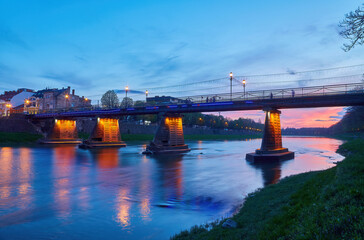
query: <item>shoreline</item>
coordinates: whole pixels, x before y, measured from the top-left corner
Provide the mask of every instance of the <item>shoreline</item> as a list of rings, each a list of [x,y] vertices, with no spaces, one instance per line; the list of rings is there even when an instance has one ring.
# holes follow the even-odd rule
[[[36,145],[39,139],[43,138],[43,136],[39,134],[35,134],[22,132],[0,132],[0,146],[17,145],[15,146],[22,145],[32,145],[32,144]],[[261,134],[255,134],[249,135],[251,134],[232,135],[212,134],[207,134],[203,135],[197,134],[191,135],[184,135],[184,140],[243,140],[258,139],[262,137]],[[121,134],[122,141],[152,141],[155,135],[152,134]],[[79,133],[79,138],[84,140],[88,138],[90,134]]]
[[[359,227],[364,223],[362,203],[364,196],[364,189],[359,179],[363,175],[354,175],[364,171],[363,163],[364,159],[363,139],[357,139],[346,142],[339,146],[337,152],[346,157],[333,167],[325,170],[308,172],[290,176],[282,179],[277,183],[258,189],[254,192],[247,195],[244,199],[239,210],[231,216],[226,218],[221,218],[211,223],[193,227],[189,230],[184,230],[169,239],[276,239],[280,238],[287,239],[301,238],[310,239],[326,237],[330,238],[344,238],[357,239],[364,234],[364,230]],[[342,202],[344,197],[349,202],[354,196],[358,198],[356,202],[349,204],[342,204],[333,208],[329,212],[325,211],[327,207],[331,206],[331,202]],[[237,224],[237,228],[227,228],[221,227],[229,218]],[[337,218],[344,220],[348,218],[352,220],[351,224],[345,222],[333,224]],[[343,171],[347,173],[340,178],[344,179],[340,182],[337,175]],[[355,208],[356,212],[346,212],[347,208]],[[317,222],[320,222],[321,226],[317,228]],[[347,172],[348,168],[355,172]],[[355,219],[359,224],[355,225]],[[344,186],[349,189],[342,188]]]

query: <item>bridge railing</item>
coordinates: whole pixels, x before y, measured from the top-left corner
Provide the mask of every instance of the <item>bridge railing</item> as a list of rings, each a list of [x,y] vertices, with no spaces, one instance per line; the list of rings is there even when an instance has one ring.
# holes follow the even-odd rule
[[[184,104],[214,102],[241,101],[251,101],[262,100],[277,99],[300,98],[304,97],[327,96],[342,95],[364,93],[364,83],[354,83],[350,84],[331,85],[308,87],[292,88],[278,89],[254,91],[238,92],[217,94],[213,94],[189,96],[175,98],[177,102],[155,103],[144,102],[140,107],[147,106],[147,107],[156,106],[169,105],[173,104],[177,105]],[[94,110],[103,111],[109,111],[113,109],[99,108],[101,107],[95,105],[95,106],[84,108],[78,108],[58,109],[41,112],[44,113],[52,113],[90,111]]]
[[[238,92],[219,94],[198,95],[194,96],[180,97],[182,102],[191,103],[217,102],[232,101],[257,100],[272,99],[299,98],[297,97],[321,96],[334,95],[351,94],[364,93],[364,83],[356,83],[352,84],[328,85],[322,86],[308,87],[294,88],[278,89],[266,90],[254,91]]]

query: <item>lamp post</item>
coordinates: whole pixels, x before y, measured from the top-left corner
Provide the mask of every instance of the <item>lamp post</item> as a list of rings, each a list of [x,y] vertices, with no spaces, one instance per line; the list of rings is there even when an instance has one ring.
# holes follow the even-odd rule
[[[129,89],[127,85],[125,88],[126,97],[127,99],[127,94]]]
[[[230,72],[230,99],[232,102],[232,84],[233,74],[234,73]]]
[[[30,102],[29,99],[26,99],[25,101],[24,108],[24,112],[28,112],[28,109],[27,109],[29,105]]]
[[[244,100],[245,98],[245,92],[246,80],[244,78],[243,82],[244,94]]]
[[[6,106],[8,109],[6,115],[9,116],[10,116],[11,110],[12,105],[10,104],[6,104]]]
[[[146,98],[146,103],[147,101],[148,93],[149,93],[147,89],[145,92]]]

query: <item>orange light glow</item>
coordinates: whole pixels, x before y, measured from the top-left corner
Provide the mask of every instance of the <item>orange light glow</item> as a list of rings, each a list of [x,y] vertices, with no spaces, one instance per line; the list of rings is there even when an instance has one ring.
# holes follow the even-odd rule
[[[67,95],[66,93],[65,98],[68,99],[69,97],[68,93]]]
[[[85,101],[88,101],[88,98],[85,98]]]

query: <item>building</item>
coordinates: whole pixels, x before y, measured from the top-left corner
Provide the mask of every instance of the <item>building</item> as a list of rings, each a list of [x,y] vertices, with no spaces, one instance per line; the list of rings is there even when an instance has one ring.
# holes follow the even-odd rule
[[[0,117],[3,116],[9,116],[10,114],[11,105],[10,102],[5,101],[0,99]]]
[[[34,92],[34,90],[25,88],[19,88],[19,89],[15,91],[16,90],[12,91],[6,91],[2,94],[0,96],[0,100],[6,101],[10,101],[14,96],[22,92]]]
[[[91,108],[91,100],[88,99],[82,96],[82,97],[75,95],[75,90],[71,90],[70,86],[66,88],[58,89],[57,88],[51,89],[45,89],[35,92],[33,90],[24,88],[19,89],[16,91],[5,91],[4,94],[0,95],[0,116],[8,116],[13,113],[21,113],[36,114],[41,112],[54,111],[77,110],[81,110],[87,108]]]
[[[89,108],[91,107],[91,101],[83,96],[81,97],[75,94],[74,88],[71,93],[71,87],[59,89],[47,89],[41,90],[35,93],[32,98],[29,99],[29,106],[32,106],[31,111],[34,112],[60,111],[72,109],[76,109]]]

